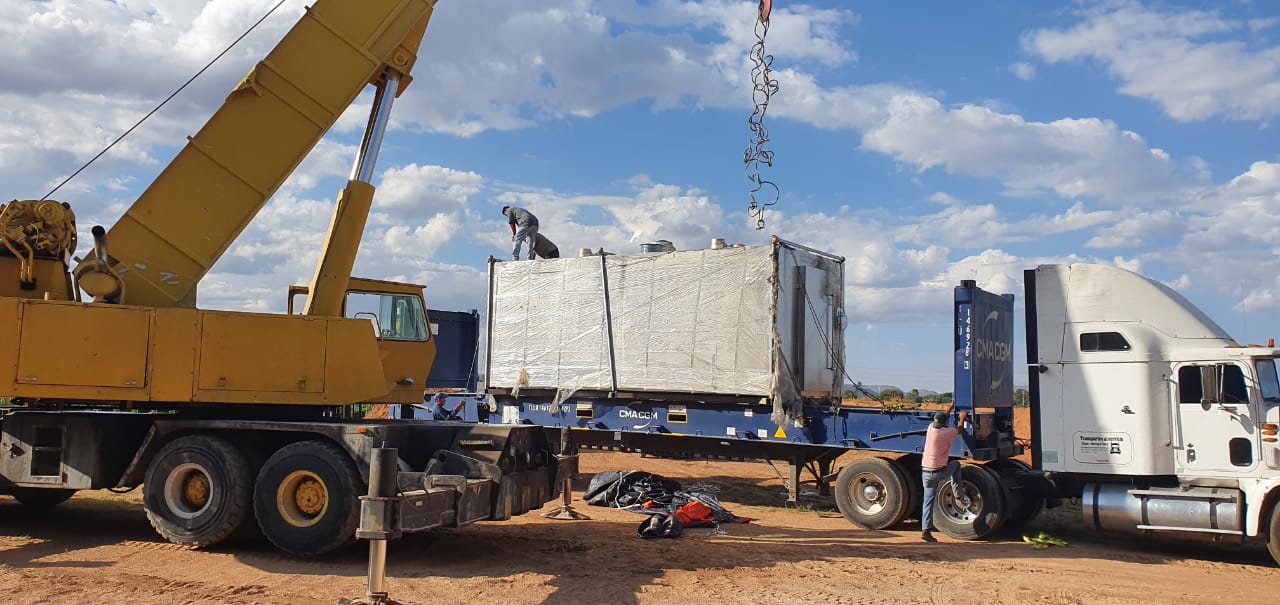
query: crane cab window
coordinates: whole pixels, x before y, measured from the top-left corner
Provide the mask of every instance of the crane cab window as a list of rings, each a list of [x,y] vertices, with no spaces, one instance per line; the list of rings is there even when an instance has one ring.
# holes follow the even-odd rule
[[[421,299],[417,296],[355,292],[348,292],[345,304],[345,317],[367,319],[372,323],[377,337],[386,340],[424,341],[430,339]]]
[[[1085,352],[1110,351],[1127,351],[1131,349],[1130,345],[1124,337],[1119,332],[1094,332],[1080,334],[1080,351]]]
[[[1243,372],[1240,366],[1232,364],[1221,364],[1214,366],[1206,366],[1190,365],[1181,367],[1178,372],[1179,403],[1248,403],[1248,395]],[[1209,389],[1205,389],[1206,380],[1213,382]]]

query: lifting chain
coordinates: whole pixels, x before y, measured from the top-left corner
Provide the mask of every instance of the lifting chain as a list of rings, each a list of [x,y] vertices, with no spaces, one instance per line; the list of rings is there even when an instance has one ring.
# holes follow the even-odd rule
[[[778,82],[771,77],[773,56],[766,53],[765,40],[769,27],[772,0],[760,0],[758,8],[758,19],[754,28],[757,41],[752,46],[749,58],[752,62],[751,77],[753,85],[753,111],[748,120],[752,135],[749,145],[744,152],[745,175],[752,184],[749,195],[748,215],[756,220],[756,230],[765,228],[765,208],[776,205],[780,196],[780,191],[776,184],[760,175],[761,164],[772,167],[774,152],[763,147],[770,140],[764,119],[771,96],[778,91]],[[772,190],[771,196],[765,189]]]

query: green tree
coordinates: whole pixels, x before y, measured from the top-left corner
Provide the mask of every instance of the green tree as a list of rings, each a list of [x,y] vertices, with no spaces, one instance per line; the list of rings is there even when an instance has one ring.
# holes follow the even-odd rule
[[[900,389],[894,388],[890,388],[880,391],[879,395],[882,400],[891,400],[900,401],[906,396]]]
[[[1025,389],[1014,389],[1013,396],[1013,403],[1015,407],[1029,407],[1029,392]]]

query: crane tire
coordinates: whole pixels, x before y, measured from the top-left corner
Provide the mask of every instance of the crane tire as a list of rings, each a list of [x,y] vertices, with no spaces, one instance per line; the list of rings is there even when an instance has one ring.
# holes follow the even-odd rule
[[[216,436],[196,434],[178,437],[164,446],[149,463],[143,485],[144,505],[149,522],[161,536],[174,543],[198,547],[213,546],[236,532],[251,514],[252,493],[252,473],[244,454],[228,440]]]
[[[268,540],[283,551],[300,556],[315,556],[337,549],[353,541],[359,518],[359,497],[365,490],[363,481],[350,455],[331,441],[310,440],[292,443],[281,448],[267,459],[257,477],[254,492],[254,507],[260,529]]]

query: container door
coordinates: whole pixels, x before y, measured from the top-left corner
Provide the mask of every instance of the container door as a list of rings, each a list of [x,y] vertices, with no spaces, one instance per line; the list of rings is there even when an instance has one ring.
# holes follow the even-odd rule
[[[836,343],[832,333],[833,315],[833,301],[826,288],[827,272],[819,268],[805,266],[803,270],[804,274],[802,282],[806,299],[798,301],[805,316],[803,339],[805,353],[802,358],[804,362],[802,387],[804,391],[824,395],[829,392],[834,381],[832,373],[834,367],[832,346]]]

